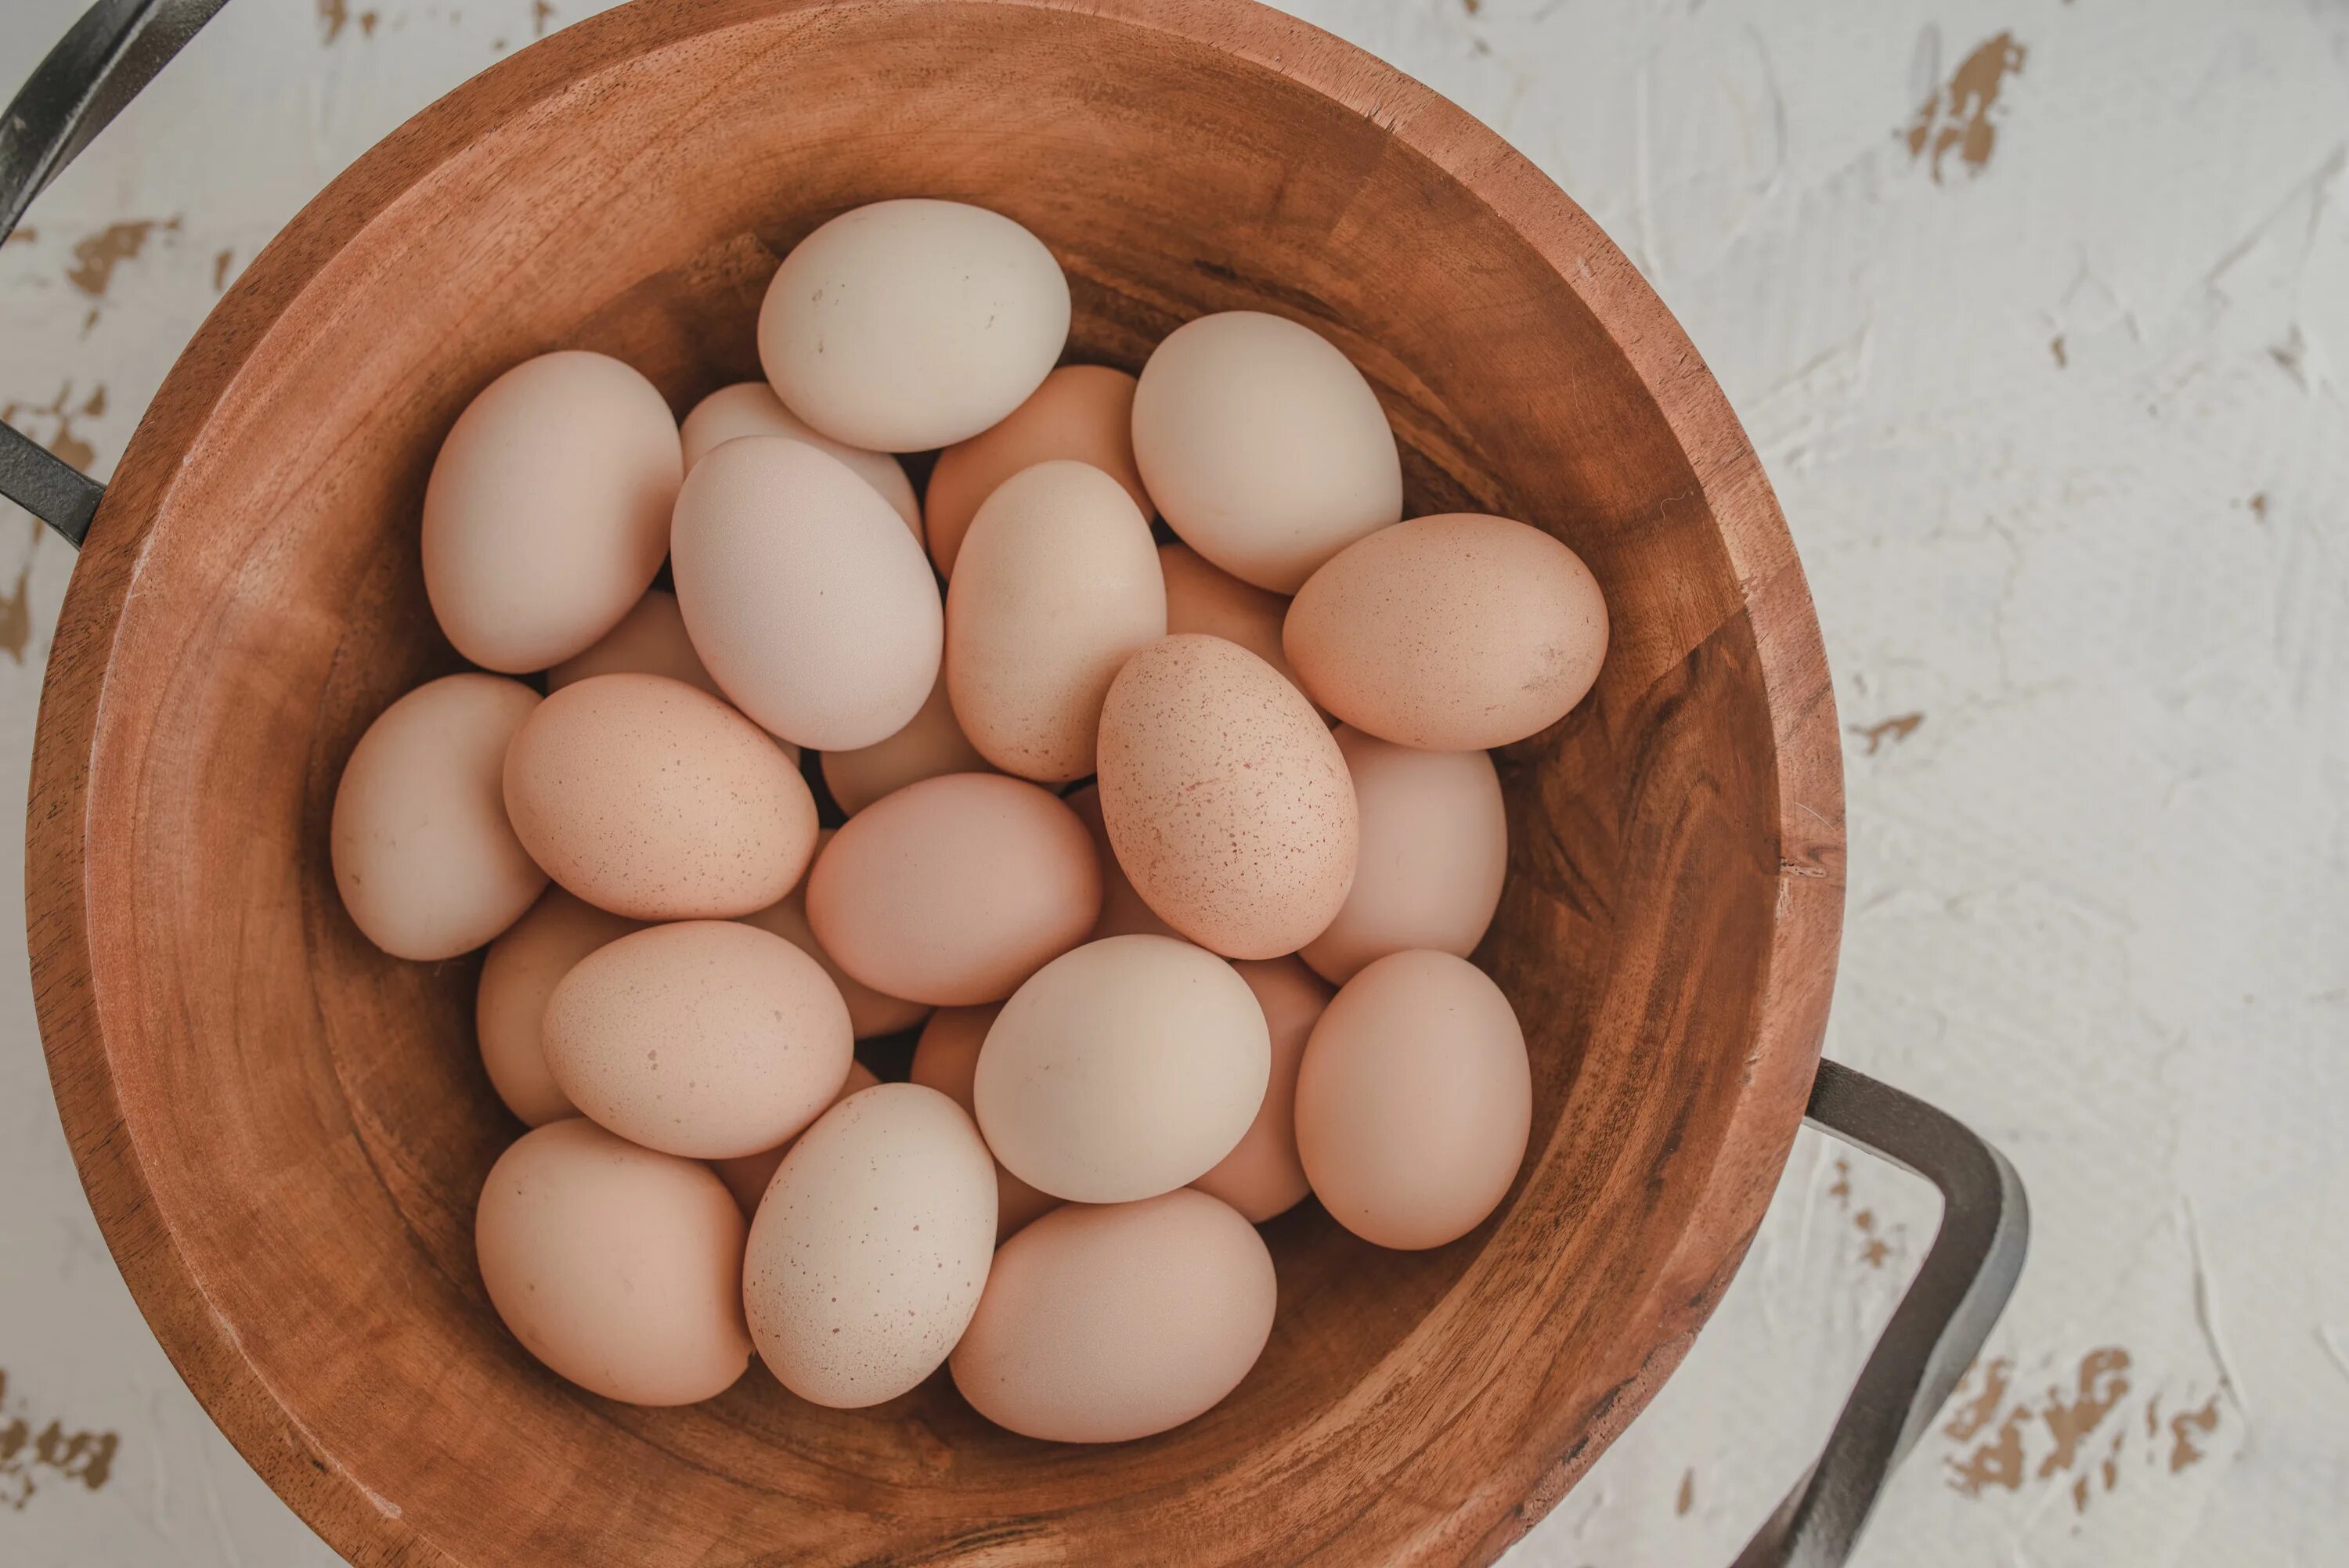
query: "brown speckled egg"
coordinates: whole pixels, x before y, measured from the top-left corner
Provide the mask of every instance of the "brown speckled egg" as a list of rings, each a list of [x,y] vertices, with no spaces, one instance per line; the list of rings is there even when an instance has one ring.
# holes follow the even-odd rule
[[[1147,521],[1115,480],[1083,463],[1061,459],[1026,469],[997,487],[974,519],[947,598],[946,674],[954,712],[965,735],[998,769],[1052,784],[1071,781],[1094,771],[1095,738],[1103,695],[1127,656],[1166,633],[1165,595]]]
[[[397,957],[429,961],[452,957],[484,944],[515,922],[539,895],[547,877],[511,823],[500,780],[511,741],[542,704],[537,693],[516,681],[467,672],[429,682],[392,703],[362,735],[338,781],[330,826],[330,858],[338,892],[356,925],[377,946]]]
[[[978,1309],[951,1361],[956,1386],[981,1416],[1012,1431],[1050,1442],[1113,1442],[1143,1438],[1184,1424],[1220,1402],[1245,1378],[1268,1341],[1278,1292],[1273,1262],[1266,1244],[1245,1218],[1212,1197],[1185,1188],[1141,1202],[1106,1206],[1068,1205],[1042,1217],[1007,1243],[999,1253]]]
[[[489,946],[479,980],[476,1005],[477,1035],[485,1070],[501,1099],[516,1117],[532,1127],[579,1113],[547,1068],[540,1035],[546,1002],[557,984],[581,958],[616,939],[641,928],[640,923],[595,908],[558,887],[549,887],[523,917]]]
[[[874,745],[852,750],[826,750],[819,759],[824,782],[843,813],[853,816],[883,797],[908,784],[948,773],[993,771],[990,764],[968,739],[955,717],[948,695],[944,666],[921,710],[902,730]]]
[[[1004,999],[1042,965],[1082,941],[1100,913],[1101,876],[1084,826],[1062,801],[1034,784],[997,775],[964,773],[922,780],[895,792],[852,818],[827,845],[810,875],[806,907],[818,941],[846,973],[883,993],[938,1006],[967,1006]]]
[[[1268,958],[1293,952],[1320,934],[1340,908],[1353,878],[1358,841],[1357,808],[1342,755],[1309,701],[1266,662],[1225,639],[1191,634],[1167,637],[1129,658],[1110,689],[1101,720],[1099,787],[1106,829],[1120,865],[1150,907],[1185,936],[1227,957]]]
[[[818,825],[813,799],[799,771],[768,735],[726,704],[680,682],[646,674],[598,676],[564,687],[545,700],[516,736],[505,758],[503,799],[520,841],[559,883],[597,906],[646,921],[728,917],[750,913],[779,901],[798,880],[812,855]]]
[[[806,913],[806,882],[802,881],[781,901],[765,910],[742,917],[745,922],[782,937],[814,959],[833,980],[847,1006],[855,1037],[864,1039],[897,1033],[921,1024],[930,1012],[929,1006],[885,995],[862,984],[839,967],[816,940]],[[826,829],[818,835],[818,854],[833,834]]]
[[[752,1220],[744,1267],[743,1299],[752,1336],[768,1368],[792,1391],[817,1404],[843,1408],[875,1405],[913,1388],[943,1364],[970,1321],[988,1275],[996,1230],[994,1164],[970,1119],[947,1097],[918,1085],[889,1082],[851,1097],[825,1114],[786,1154]]]
[[[917,540],[921,537],[922,514],[913,484],[896,457],[837,442],[813,429],[785,407],[770,386],[761,381],[724,387],[704,397],[688,415],[681,427],[685,465],[688,471],[708,451],[728,440],[752,435],[780,436],[816,447],[840,460],[875,490],[905,523]]]
[[[529,1352],[561,1377],[605,1398],[647,1406],[676,1406],[714,1398],[747,1368],[751,1345],[744,1320],[741,1285],[746,1222],[723,1182],[704,1164],[635,1146],[585,1119],[572,1117],[527,1132],[492,1168],[478,1205],[474,1238],[483,1282],[500,1316]]]
[[[1293,684],[1297,684],[1281,643],[1282,627],[1290,600],[1239,580],[1215,567],[1185,544],[1174,543],[1157,547],[1167,602],[1166,630],[1171,634],[1204,634],[1234,642],[1266,661]]]
[[[713,1161],[709,1163],[732,1192],[746,1217],[753,1215],[781,1162],[796,1138],[757,1153]],[[861,1062],[853,1062],[846,1078],[833,1104],[865,1088],[876,1086],[881,1080]]]
[[[1309,1035],[1333,995],[1331,988],[1293,956],[1264,961],[1242,961],[1233,965],[1262,1006],[1269,1030],[1272,1068],[1261,1108],[1241,1140],[1216,1167],[1190,1185],[1227,1203],[1251,1222],[1260,1223],[1288,1211],[1309,1194],[1309,1185],[1297,1150],[1294,1109],[1299,1070]]]
[[[1379,958],[1342,986],[1313,1028],[1299,1072],[1295,1107],[1299,1156],[1315,1194],[1340,1225],[1377,1245],[1407,1250],[1439,1246],[1474,1230],[1504,1199],[1526,1153],[1531,1117],[1530,1071],[1523,1034],[1510,1004],[1493,982],[1467,961],[1445,953],[1413,951]]]
[[[803,1130],[836,1098],[853,1061],[853,1038],[845,1005],[819,964],[781,937],[739,922],[689,921],[653,927],[616,940],[584,958],[559,982],[547,1003],[542,1031],[548,1068],[569,1099],[597,1123],[645,1147],[697,1159],[730,1158],[772,1148]]]
[[[1048,460],[1073,459],[1115,478],[1146,520],[1154,511],[1132,454],[1131,417],[1135,378],[1124,372],[1099,366],[1065,366],[1052,371],[1019,407],[981,434],[941,450],[923,498],[923,515],[929,552],[940,573],[951,579],[965,535],[977,511],[999,485],[1027,468]]]
[[[1556,539],[1522,522],[1476,514],[1446,514],[1413,520],[1371,535],[1330,560],[1297,593],[1284,626],[1284,646],[1308,693],[1347,724],[1396,744],[1434,750],[1475,750],[1502,746],[1535,734],[1565,716],[1593,686],[1609,644],[1609,614],[1596,581],[1578,555]]]
[[[966,1113],[975,1117],[974,1084],[978,1055],[1001,1004],[938,1010],[922,1030],[909,1069],[909,1080],[947,1094]],[[1059,1202],[1012,1174],[997,1161],[999,1243]]]
[[[425,588],[439,623],[461,655],[490,669],[516,673],[545,668],[578,655],[615,625],[651,585],[668,546],[670,513],[684,470],[678,426],[662,395],[636,369],[601,354],[565,350],[526,360],[493,380],[460,414],[435,459],[422,504],[421,553]]]
[[[1092,939],[1123,934],[1180,935],[1153,911],[1133,887],[1117,861],[1103,821],[1097,784],[1088,784],[1063,798],[1084,823],[1093,841],[1103,883],[1102,910],[1090,935]]]

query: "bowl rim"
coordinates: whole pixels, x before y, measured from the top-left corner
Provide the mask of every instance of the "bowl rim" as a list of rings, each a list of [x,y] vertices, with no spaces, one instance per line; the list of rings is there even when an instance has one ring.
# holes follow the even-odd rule
[[[1751,444],[1692,342],[1642,277],[1582,209],[1496,133],[1402,71],[1312,26],[1247,0],[636,0],[566,26],[471,77],[408,120],[328,182],[259,253],[192,336],[129,444],[70,580],[47,666],[36,724],[26,831],[26,914],[36,1010],[59,1113],[90,1205],[135,1301],[181,1375],[250,1465],[333,1548],[354,1561],[457,1562],[312,1439],[243,1352],[234,1326],[210,1303],[150,1186],[119,1101],[94,976],[89,912],[131,896],[94,872],[87,845],[108,827],[93,812],[100,720],[122,614],[181,466],[288,304],[348,242],[434,171],[507,119],[642,52],[781,13],[996,6],[1081,13],[1217,50],[1274,73],[1377,125],[1475,194],[1573,289],[1645,385],[1694,472],[1742,595],[1722,627],[1750,622],[1773,730],[1780,856],[1776,920],[1751,1015],[1752,1047],[1719,1159],[1701,1175],[1692,1218],[1641,1307],[1656,1336],[1634,1368],[1585,1413],[1582,1437],[1563,1453],[1531,1454],[1489,1483],[1468,1517],[1406,1549],[1411,1562],[1491,1561],[1547,1512],[1677,1367],[1741,1263],[1791,1149],[1820,1053],[1842,920],[1844,835],[1840,738],[1818,623],[1785,523]]]

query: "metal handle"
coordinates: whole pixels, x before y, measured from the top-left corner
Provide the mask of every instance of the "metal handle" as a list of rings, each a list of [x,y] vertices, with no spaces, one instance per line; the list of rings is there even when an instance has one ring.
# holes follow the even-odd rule
[[[1819,1458],[1737,1558],[1733,1568],[1838,1568],[1846,1563],[1891,1471],[1914,1446],[1975,1357],[2015,1286],[2028,1246],[2028,1207],[2020,1176],[1999,1151],[1955,1119],[1897,1089],[1830,1060],[1821,1062],[1806,1114],[1810,1125],[1934,1182],[1945,1205],[1933,1245],[1864,1367]]]
[[[29,204],[222,6],[226,0],[98,0],[34,71],[0,119],[0,242],[13,232]],[[0,493],[39,517],[78,549],[82,544],[103,492],[103,487],[6,424],[0,423]]]

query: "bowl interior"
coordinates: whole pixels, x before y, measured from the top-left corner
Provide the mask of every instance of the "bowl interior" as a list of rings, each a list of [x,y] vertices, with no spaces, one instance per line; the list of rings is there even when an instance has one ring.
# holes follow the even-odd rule
[[[1833,853],[1788,841],[1788,752],[1826,742],[1828,775],[1807,801],[1837,821],[1825,687],[1794,695],[1755,586],[1784,531],[1702,367],[1599,232],[1488,134],[1400,77],[1287,19],[1225,5],[1054,7],[965,0],[798,7],[726,0],[614,12],[529,50],[421,116],[330,189],[254,268],[193,346],[127,459],[69,604],[44,750],[67,758],[66,824],[35,808],[35,913],[66,917],[88,986],[44,1006],[67,1117],[119,1255],[163,1339],[247,1456],[347,1553],[473,1563],[825,1562],[1457,1561],[1495,1552],[1588,1461],[1671,1365],[1735,1263],[1800,1112],[1825,986],[1784,1004],[1789,962],[1831,964],[1833,916],[1791,919],[1786,871]],[[1410,511],[1487,510],[1548,528],[1588,560],[1609,594],[1615,646],[1594,698],[1503,758],[1513,857],[1501,917],[1479,957],[1516,1003],[1534,1054],[1534,1153],[1503,1213],[1454,1246],[1402,1255],[1354,1242],[1310,1203],[1269,1227],[1283,1295],[1271,1348],[1234,1398],[1164,1438],[1100,1450],[1036,1445],[985,1426],[941,1378],[875,1410],[832,1412],[791,1398],[760,1368],[708,1407],[652,1412],[597,1401],[541,1370],[499,1326],[475,1274],[469,1223],[484,1171],[518,1130],[492,1096],[471,1041],[475,961],[409,965],[374,952],[343,915],[326,861],[327,816],[339,768],[363,727],[397,694],[458,662],[431,623],[417,562],[418,505],[435,447],[468,397],[516,359],[558,346],[604,349],[640,367],[682,408],[715,386],[757,376],[751,321],[776,258],[814,224],[854,203],[913,193],[974,201],[1017,217],[1053,247],[1076,291],[1071,358],[1137,368],[1156,339],[1195,314],[1245,306],[1294,315],[1333,338],[1374,381],[1404,445]],[[1798,665],[1812,635],[1797,574],[1778,593]],[[1729,435],[1692,456],[1696,419]]]

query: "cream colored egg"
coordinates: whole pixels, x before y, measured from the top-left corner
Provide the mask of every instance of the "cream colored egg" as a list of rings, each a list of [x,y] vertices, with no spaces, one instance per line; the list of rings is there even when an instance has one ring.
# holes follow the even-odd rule
[[[979,1414],[1013,1432],[1053,1442],[1115,1442],[1143,1438],[1182,1425],[1219,1403],[1244,1380],[1268,1342],[1278,1292],[1274,1264],[1266,1244],[1247,1220],[1210,1196],[1186,1189],[1124,1205],[1061,1207],[1030,1225],[999,1250],[978,1311],[951,1361],[956,1386]]]
[[[1276,315],[1240,310],[1199,317],[1172,332],[1151,356],[1139,378],[1133,407],[1133,445],[1141,475],[1162,514],[1186,544],[1235,577],[1278,593],[1293,593],[1311,573],[1345,546],[1402,517],[1401,460],[1393,434],[1368,381],[1337,347],[1309,327]]]
[[[1497,774],[1489,755],[1480,750],[1447,752],[1415,750],[1342,727],[1335,734],[1354,784],[1361,820],[1361,843],[1354,882],[1331,925],[1301,951],[1302,959],[1326,979],[1341,985],[1374,959],[1410,949],[1427,948],[1465,956],[1475,950],[1494,918],[1506,877],[1508,830]]]
[[[1108,835],[1123,871],[1154,912],[1191,940],[1232,958],[1268,958],[1293,952],[1319,934],[1339,912],[1352,881],[1358,843],[1358,811],[1342,755],[1309,700],[1264,661],[1223,639],[1194,634],[1168,637],[1131,656],[1112,684],[1102,710],[1098,744],[1101,800]]]
[[[947,1095],[967,1113],[976,1118],[974,1087],[978,1055],[1001,1004],[938,1010],[924,1027],[911,1062],[908,1079]],[[997,1162],[999,1243],[1057,1204],[1058,1199],[1036,1190]]]
[[[820,764],[825,783],[841,811],[853,816],[881,798],[910,783],[947,773],[992,771],[990,765],[965,736],[953,713],[943,666],[925,705],[904,728],[874,745],[852,750],[823,752]]]
[[[1531,1120],[1530,1071],[1523,1034],[1510,1004],[1490,979],[1464,960],[1445,953],[1413,951],[1377,959],[1344,985],[1315,1025],[1299,1070],[1295,1119],[1299,1156],[1314,1192],[1340,1224],[1377,1245],[1407,1250],[1438,1246],[1464,1234],[1485,1220],[1505,1197],[1526,1153]]]
[[[895,457],[836,441],[814,430],[787,409],[766,382],[750,382],[724,387],[704,397],[688,415],[681,427],[685,465],[688,472],[709,450],[728,440],[750,435],[779,436],[812,444],[843,462],[880,493],[919,540],[922,532],[922,511],[911,480]]]
[[[529,1131],[492,1167],[478,1205],[474,1238],[481,1274],[493,1307],[527,1350],[554,1372],[595,1394],[642,1406],[676,1406],[716,1397],[745,1371],[752,1346],[744,1321],[742,1289],[745,1221],[724,1184],[705,1164],[636,1147],[583,1119],[572,1118]]]
[[[1204,634],[1234,642],[1267,662],[1292,684],[1298,684],[1282,646],[1281,633],[1289,601],[1285,597],[1238,580],[1206,562],[1188,546],[1174,542],[1157,547],[1167,601],[1167,631],[1171,634]]]
[[[1252,991],[1229,965],[1207,951],[1169,936],[1129,935],[1090,943],[1044,966],[1005,1003],[980,1053],[973,1088],[978,1119],[996,1157],[1024,1181],[1057,1197],[1082,1203],[1120,1202],[1154,1195],[1191,1182],[1212,1169],[1241,1141],[1264,1100],[1270,1068],[1268,1026]]]
[[[803,879],[783,900],[767,909],[741,918],[746,922],[783,938],[817,961],[838,989],[847,1007],[855,1037],[864,1039],[897,1033],[921,1024],[930,1012],[929,1006],[887,995],[865,985],[841,969],[817,941],[806,913],[806,882]],[[824,830],[818,834],[817,854],[833,837],[833,830]]]
[[[955,774],[916,782],[875,802],[840,829],[811,872],[807,898],[810,923],[824,949],[849,975],[885,994],[939,1006],[966,1006],[1001,1000],[1043,965],[1083,940],[1100,912],[1101,877],[1084,827],[1063,802],[1034,784],[990,774]]]
[[[1090,935],[1092,939],[1123,934],[1180,935],[1154,913],[1136,891],[1120,865],[1108,838],[1096,784],[1088,784],[1066,796],[1066,802],[1081,820],[1092,840],[1102,879],[1103,892],[1101,913]]]
[[[743,1300],[758,1353],[785,1387],[815,1404],[844,1408],[876,1405],[915,1387],[944,1363],[969,1323],[988,1278],[996,1231],[994,1164],[970,1119],[945,1096],[917,1084],[884,1084],[853,1096],[824,1115],[784,1156],[751,1224],[744,1266]]]
[[[1100,366],[1065,366],[1052,371],[1030,397],[999,423],[940,452],[923,499],[925,533],[931,556],[940,573],[951,578],[965,534],[978,509],[999,484],[1029,467],[1052,459],[1074,459],[1109,474],[1122,485],[1146,520],[1154,510],[1133,460],[1131,432],[1134,377]]]
[[[903,198],[858,207],[822,225],[789,252],[765,294],[758,323],[759,355],[767,378],[784,404],[812,427],[837,440],[883,452],[921,451],[967,439],[1006,418],[1035,390],[1056,363],[1068,335],[1071,300],[1062,271],[1042,242],[1012,220],[968,203]]]
[[[1103,696],[1128,655],[1166,634],[1166,598],[1148,522],[1116,480],[1081,462],[1055,460],[1026,469],[998,486],[973,519],[947,598],[946,673],[954,712],[962,730],[990,762],[1008,772],[1047,782],[1068,782],[1093,772],[1095,738]]]
[[[1215,1167],[1190,1185],[1229,1204],[1251,1222],[1260,1223],[1288,1211],[1308,1195],[1310,1188],[1298,1153],[1294,1110],[1299,1070],[1309,1037],[1333,994],[1330,987],[1293,956],[1266,961],[1242,961],[1232,965],[1255,995],[1265,1015],[1270,1036],[1271,1065],[1268,1087],[1260,1109],[1241,1141]]]
[[[796,1140],[796,1136],[771,1149],[755,1153],[709,1161],[733,1195],[746,1217],[753,1215],[782,1159]],[[877,1085],[881,1080],[861,1062],[852,1062],[847,1077],[833,1104],[865,1088]]]
[[[856,748],[884,740],[913,720],[937,677],[943,638],[942,603],[926,555],[877,492],[838,459],[802,442],[771,437],[745,437],[717,447],[696,465],[678,495],[670,547],[677,597],[694,645],[726,696],[761,726],[798,745],[824,750]]]
[[[515,1116],[532,1127],[579,1113],[546,1067],[541,1031],[547,999],[560,981],[580,959],[615,939],[641,928],[640,923],[599,909],[553,885],[515,924],[491,944],[481,971],[476,999],[477,1036],[484,1068],[497,1094]]]
[[[719,918],[749,913],[780,900],[804,871],[813,851],[817,828],[813,799],[797,769],[768,736],[726,704],[680,682],[646,674],[598,676],[564,687],[543,702],[516,736],[504,758],[504,799],[516,833],[533,858],[567,889],[600,907],[644,920]]]
[[[511,822],[502,797],[502,771],[511,741],[542,703],[537,694],[516,681],[467,672],[429,682],[394,702],[363,733],[338,781],[329,830],[330,860],[342,901],[362,934],[394,957],[430,961],[456,956],[491,941],[523,915],[546,884],[546,873],[526,851]]]
[[[1419,518],[1366,539],[1330,561],[1299,592],[1284,625],[1284,645],[1308,692],[1348,725],[1397,744],[1435,750],[1484,750],[1529,737],[1566,716],[1592,686],[1609,637],[1607,608],[1596,580],[1574,552],[1545,532],[1519,522],[1474,513]]]
[[[683,471],[678,426],[660,393],[638,372],[604,355],[566,350],[524,361],[492,382],[460,415],[435,459],[423,500],[421,552],[426,591],[442,629],[465,658],[491,669],[514,673],[542,669],[577,655],[616,624],[649,587],[667,552],[670,512]]]

